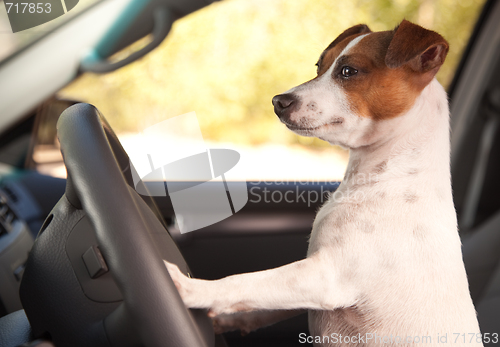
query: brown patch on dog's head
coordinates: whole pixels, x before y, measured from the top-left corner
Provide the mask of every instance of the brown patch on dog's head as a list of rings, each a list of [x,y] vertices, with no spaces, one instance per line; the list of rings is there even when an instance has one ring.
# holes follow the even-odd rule
[[[442,64],[443,64],[449,49],[448,42],[439,34],[412,23],[404,19],[401,24],[395,29],[395,33],[387,52],[385,59],[386,65],[390,68],[396,68],[404,66],[409,70],[424,76],[419,76],[423,85],[427,85],[437,72]]]
[[[346,30],[335,39],[322,53],[317,63],[316,62],[317,68],[318,77],[325,73],[338,56],[343,50],[352,40],[361,35],[366,34],[371,32],[368,26],[364,24],[360,24],[352,27]]]
[[[394,31],[371,32],[366,25],[358,25],[347,30],[331,43],[321,56],[318,62],[318,77],[325,73],[335,61],[336,66],[332,72],[332,79],[342,86],[350,102],[351,107],[359,116],[368,117],[378,120],[389,119],[400,115],[409,110],[424,87],[432,80],[444,61],[448,50],[448,43],[441,35],[404,20]],[[357,37],[366,33],[370,33],[354,46],[343,56],[339,56],[347,45]],[[349,77],[345,77],[342,72],[345,67],[353,69],[357,72]]]

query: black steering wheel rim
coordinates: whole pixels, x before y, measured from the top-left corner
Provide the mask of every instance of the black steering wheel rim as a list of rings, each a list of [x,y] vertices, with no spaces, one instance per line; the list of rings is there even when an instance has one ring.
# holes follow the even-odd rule
[[[146,219],[137,202],[138,195],[130,186],[131,178],[128,157],[110,127],[94,106],[87,104],[77,104],[67,109],[61,116],[58,122],[58,135],[64,160],[68,173],[66,196],[72,205],[85,211],[94,227],[99,246],[116,283],[124,298],[123,304],[106,319],[109,327],[124,325],[134,326],[142,344],[148,346],[205,347],[213,344],[213,329],[209,338],[184,305],[164,265],[162,258],[150,236],[161,224]],[[179,263],[180,267],[185,267],[185,261],[177,258],[167,260]],[[114,334],[112,327],[108,333]]]

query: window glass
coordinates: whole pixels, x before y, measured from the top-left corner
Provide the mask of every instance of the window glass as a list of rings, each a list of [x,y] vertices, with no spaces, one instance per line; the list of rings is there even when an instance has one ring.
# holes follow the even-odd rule
[[[227,0],[215,3],[176,22],[169,36],[161,46],[142,59],[113,73],[103,75],[85,74],[61,91],[58,97],[88,102],[96,106],[107,118],[132,156],[146,158],[145,139],[138,135],[145,129],[172,117],[195,111],[206,148],[229,148],[237,151],[242,155],[231,179],[258,180],[287,180],[332,181],[341,180],[348,160],[348,152],[320,140],[295,135],[279,122],[273,111],[272,97],[314,77],[316,72],[315,64],[322,50],[344,30],[355,24],[366,23],[374,31],[391,30],[404,18],[441,33],[450,43],[450,52],[437,77],[445,87],[449,84],[485,0],[397,0],[393,1],[375,0],[332,1],[328,0]],[[190,146],[184,142],[194,130],[178,126],[174,135],[165,136],[164,141],[155,144],[165,151],[177,151]]]

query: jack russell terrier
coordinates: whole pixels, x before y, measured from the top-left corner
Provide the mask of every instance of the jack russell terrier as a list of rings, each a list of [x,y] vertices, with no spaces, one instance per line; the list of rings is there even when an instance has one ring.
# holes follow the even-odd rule
[[[174,264],[165,263],[186,306],[190,308],[207,308],[217,332],[239,329],[244,333],[308,310],[310,334],[306,340],[320,346],[428,345],[483,346],[463,262],[450,181],[449,109],[446,92],[434,77],[448,53],[448,42],[439,34],[404,20],[394,31],[373,32],[365,25],[356,25],[346,30],[329,45],[319,58],[316,77],[273,98],[274,109],[283,124],[299,135],[316,137],[351,150],[345,178],[338,189],[319,210],[312,227],[307,258],[275,269],[231,276],[213,281],[188,278]]]

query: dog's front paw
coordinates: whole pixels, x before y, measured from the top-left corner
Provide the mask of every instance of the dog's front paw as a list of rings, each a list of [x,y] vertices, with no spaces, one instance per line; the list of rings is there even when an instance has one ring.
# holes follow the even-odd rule
[[[178,291],[186,306],[189,308],[201,307],[197,303],[193,294],[194,291],[193,288],[194,283],[191,283],[194,281],[183,274],[179,269],[177,265],[168,262],[164,260],[165,265]]]
[[[217,281],[211,281],[189,278],[180,271],[177,265],[164,261],[166,267],[186,307],[193,308],[209,309],[208,316],[213,317],[223,314],[227,314],[239,312],[249,311],[253,309],[241,301],[237,301],[229,295],[226,295],[222,284]],[[236,302],[235,305],[231,303]]]

